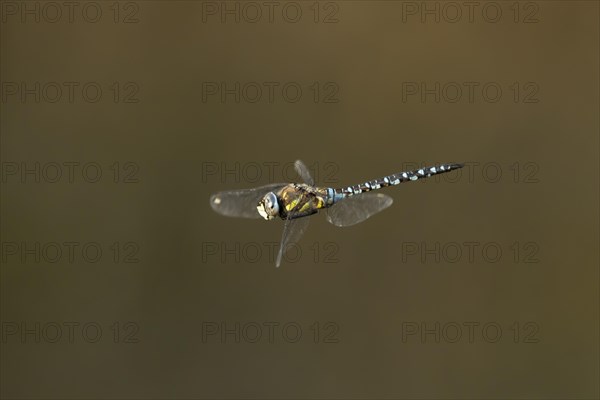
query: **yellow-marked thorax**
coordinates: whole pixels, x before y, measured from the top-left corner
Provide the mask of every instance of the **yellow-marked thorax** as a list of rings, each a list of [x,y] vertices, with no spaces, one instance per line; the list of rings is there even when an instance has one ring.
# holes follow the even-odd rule
[[[313,212],[326,206],[327,189],[319,188],[304,184],[290,184],[282,188],[278,196],[281,202],[286,214],[293,213],[303,214]]]

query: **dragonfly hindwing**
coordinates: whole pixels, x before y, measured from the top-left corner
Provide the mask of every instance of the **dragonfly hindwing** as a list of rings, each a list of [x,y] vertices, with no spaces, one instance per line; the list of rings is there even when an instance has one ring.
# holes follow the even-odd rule
[[[354,196],[348,197],[340,201],[327,210],[327,221],[336,226],[342,227],[354,225],[363,221],[385,209],[392,205],[393,199],[389,196],[379,193],[364,193]]]

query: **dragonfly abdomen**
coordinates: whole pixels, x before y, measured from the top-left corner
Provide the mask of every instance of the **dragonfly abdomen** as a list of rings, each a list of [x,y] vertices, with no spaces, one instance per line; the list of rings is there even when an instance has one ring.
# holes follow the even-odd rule
[[[435,175],[449,172],[456,169],[462,168],[464,164],[443,164],[437,166],[422,168],[416,170],[399,172],[399,173],[390,175],[377,179],[352,186],[342,188],[334,189],[333,199],[333,203],[343,198],[362,193],[380,189],[385,187],[398,185],[398,184],[425,178]]]

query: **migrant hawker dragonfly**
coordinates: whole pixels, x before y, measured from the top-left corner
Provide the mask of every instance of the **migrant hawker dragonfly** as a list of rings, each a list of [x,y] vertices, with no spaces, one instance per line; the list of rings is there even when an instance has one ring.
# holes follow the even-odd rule
[[[336,226],[343,227],[359,223],[387,208],[393,203],[393,199],[387,195],[379,193],[368,193],[382,188],[420,179],[462,168],[464,164],[446,164],[410,171],[402,172],[352,186],[339,188],[317,187],[308,169],[302,161],[297,160],[294,165],[296,171],[305,183],[277,183],[250,189],[220,192],[211,196],[210,203],[214,211],[224,216],[250,218],[262,218],[266,220],[272,220],[278,217],[285,221],[282,237],[275,267],[280,266],[283,255],[288,246],[297,242],[308,227],[309,218],[304,218],[316,213],[322,209],[326,209],[327,221]]]

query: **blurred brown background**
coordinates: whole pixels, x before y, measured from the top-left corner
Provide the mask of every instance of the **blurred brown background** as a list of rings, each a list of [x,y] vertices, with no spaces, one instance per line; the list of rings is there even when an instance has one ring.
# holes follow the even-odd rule
[[[1,50],[2,263],[1,272],[1,396],[10,398],[599,398],[598,300],[598,90],[599,6],[594,1],[482,2],[473,9],[463,3],[380,1],[242,3],[178,1],[83,2],[72,8],[44,3],[2,1]],[[316,215],[300,245],[301,256],[276,269],[269,251],[280,238],[282,223],[232,219],[214,214],[207,201],[212,192],[262,185],[271,180],[285,179],[285,164],[299,158],[315,168],[320,183],[349,185],[418,165],[449,161],[469,161],[461,176],[385,189],[395,200],[393,207],[360,225],[340,230]]]

